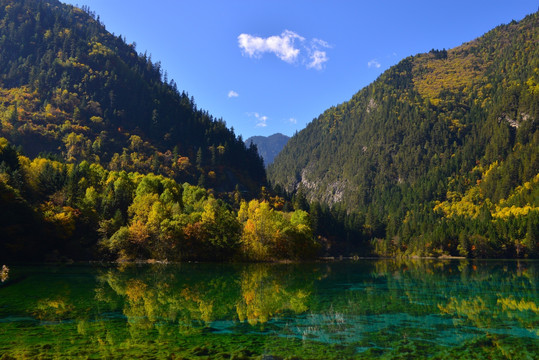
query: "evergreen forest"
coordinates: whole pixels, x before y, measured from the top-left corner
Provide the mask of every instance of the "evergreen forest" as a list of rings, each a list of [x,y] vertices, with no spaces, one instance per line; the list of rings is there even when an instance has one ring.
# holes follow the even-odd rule
[[[81,9],[52,0],[1,0],[0,5],[0,211],[0,258],[14,260],[41,260],[56,261],[77,259],[172,260],[257,260],[298,259],[314,256],[318,248],[311,231],[309,215],[304,211],[281,211],[284,201],[276,198],[270,208],[268,191],[261,192],[266,182],[263,161],[254,145],[248,146],[223,121],[198,108],[186,92],[178,90],[177,85],[150,55],[136,53],[135,44],[127,44],[123,38],[109,33],[96,15],[88,8]]]
[[[539,42],[539,12],[498,27],[480,37],[453,49],[434,50],[406,58],[382,74],[375,82],[361,90],[348,101],[327,110],[291,139],[268,170],[268,179],[279,192],[305,198],[312,211],[343,212],[344,225],[360,234],[347,240],[347,247],[359,252],[364,251],[386,256],[538,257],[539,249]]]
[[[332,255],[510,257],[539,257],[539,13],[497,28],[477,39],[450,50],[437,50],[405,58],[343,104],[330,108],[291,139],[267,170],[254,142],[247,145],[225,122],[199,107],[148,53],[138,53],[135,44],[108,32],[98,16],[85,6],[81,9],[52,0],[0,0],[0,243],[0,259],[27,261],[108,260],[229,261],[262,261],[303,260]]]

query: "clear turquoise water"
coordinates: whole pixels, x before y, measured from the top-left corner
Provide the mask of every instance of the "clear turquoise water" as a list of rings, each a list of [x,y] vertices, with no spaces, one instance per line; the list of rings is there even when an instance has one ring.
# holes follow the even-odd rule
[[[428,260],[399,262],[392,260],[364,261],[309,264],[192,264],[101,266],[97,265],[27,266],[11,264],[8,280],[0,284],[0,358],[83,358],[259,359],[434,358],[539,359],[539,261],[504,261]]]

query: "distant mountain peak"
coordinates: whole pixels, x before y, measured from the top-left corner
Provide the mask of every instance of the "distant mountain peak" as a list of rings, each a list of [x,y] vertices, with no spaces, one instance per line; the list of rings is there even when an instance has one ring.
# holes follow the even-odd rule
[[[252,136],[245,140],[246,145],[249,146],[253,143],[257,146],[258,152],[264,160],[264,164],[266,167],[273,162],[275,158],[287,143],[290,138],[282,133],[276,133],[269,136]]]

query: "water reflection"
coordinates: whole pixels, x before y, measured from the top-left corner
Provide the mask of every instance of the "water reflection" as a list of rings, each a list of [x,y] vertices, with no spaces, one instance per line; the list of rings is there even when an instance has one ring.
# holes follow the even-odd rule
[[[47,298],[38,300],[33,313],[36,318],[42,321],[54,322],[55,321],[61,321],[62,319],[69,318],[71,313],[74,309],[74,305],[68,302],[67,298],[60,295],[52,299]]]
[[[213,322],[220,321],[246,322],[251,325],[264,324],[276,315],[287,313],[299,314],[308,310],[308,303],[312,293],[313,283],[312,273],[295,271],[297,267],[261,264],[254,264],[238,267],[223,265],[216,272],[210,271],[211,265],[202,265],[198,268],[184,265],[174,267],[161,265],[142,268],[138,266],[125,266],[115,269],[109,269],[98,276],[98,285],[96,289],[96,300],[111,304],[122,304],[122,311],[131,326],[147,327],[160,321],[169,321],[176,322],[186,329],[209,327]],[[319,272],[311,268],[310,271]]]
[[[234,302],[239,296],[239,290],[238,281],[229,268],[224,271],[212,273],[203,269],[187,269],[183,266],[169,265],[161,265],[145,266],[130,265],[103,271],[98,277],[98,285],[95,292],[97,300],[113,307],[120,307],[130,326],[134,328],[149,329],[161,322],[172,322],[178,324],[181,332],[188,333],[202,329],[215,320],[227,317],[234,309]]]
[[[539,320],[538,261],[467,261],[385,260],[320,264],[263,264],[241,265],[191,264],[173,265],[124,265],[116,267],[92,267],[30,268],[13,271],[13,279],[0,289],[0,346],[11,357],[29,357],[45,354],[49,357],[96,354],[100,357],[196,357],[226,358],[268,355],[304,358],[397,357],[405,353],[411,356],[474,357],[477,351],[486,357],[532,358],[539,350]]]
[[[273,271],[271,267],[259,264],[247,267],[241,274],[241,295],[236,304],[237,317],[241,321],[246,321],[252,325],[259,323],[266,323],[273,317],[289,311],[295,314],[300,314],[308,310],[308,304],[312,291],[312,279],[305,281],[300,281],[292,276],[283,276],[283,274]],[[309,278],[311,274],[306,277]]]
[[[2,265],[2,267],[0,271],[0,282],[6,282],[9,277],[9,269],[6,265]]]
[[[425,346],[442,345],[442,351],[468,343],[495,352],[518,346],[512,351],[524,356],[536,350],[539,336],[537,324],[539,320],[536,262],[491,262],[406,260],[408,261],[379,261],[359,264],[339,263],[312,266],[304,265],[275,265],[261,264],[230,268],[216,276],[210,268],[202,269],[179,268],[175,273],[164,267],[107,270],[100,278],[102,285],[107,284],[123,300],[123,311],[134,335],[134,329],[149,330],[161,321],[177,322],[180,334],[204,334],[208,332],[226,334],[262,333],[324,344],[344,344],[366,355],[382,345],[394,344],[391,351],[397,351],[404,344],[419,354]]]

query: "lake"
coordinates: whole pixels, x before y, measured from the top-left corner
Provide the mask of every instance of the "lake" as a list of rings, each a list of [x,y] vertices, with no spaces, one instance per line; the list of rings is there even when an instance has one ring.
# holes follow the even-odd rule
[[[534,359],[539,353],[539,261],[396,260],[358,260],[360,261],[304,264],[214,264],[90,265],[36,266],[10,265],[9,278],[0,284],[0,358],[149,358],[186,359],[320,359],[367,358],[497,358]]]

